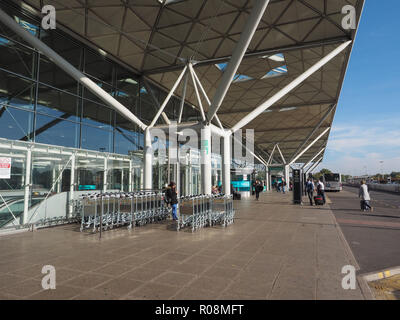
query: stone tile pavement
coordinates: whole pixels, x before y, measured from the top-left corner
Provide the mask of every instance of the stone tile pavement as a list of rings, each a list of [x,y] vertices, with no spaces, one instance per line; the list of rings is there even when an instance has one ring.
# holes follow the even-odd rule
[[[234,202],[237,216],[234,224],[224,229],[219,227],[204,229],[194,233],[183,230],[176,232],[171,221],[129,230],[121,228],[104,232],[101,240],[97,234],[80,233],[77,225],[62,226],[0,237],[0,299],[236,299],[363,299],[368,296],[357,286],[357,290],[343,290],[341,286],[343,265],[356,264],[328,206],[323,207],[295,206],[291,204],[291,195],[271,192],[262,194],[258,202],[252,198]],[[55,265],[57,284],[56,290],[41,290],[42,265]]]

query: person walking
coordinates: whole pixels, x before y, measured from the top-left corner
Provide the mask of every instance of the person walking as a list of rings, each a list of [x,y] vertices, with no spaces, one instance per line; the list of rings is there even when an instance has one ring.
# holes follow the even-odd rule
[[[256,180],[255,185],[255,194],[257,202],[259,200],[259,196],[260,192],[264,191],[263,190],[263,186],[262,183],[258,180]]]
[[[282,191],[284,195],[285,193],[286,185],[288,184],[286,182],[283,178],[282,180]]]
[[[170,182],[169,187],[170,188],[167,188],[165,195],[168,204],[169,203],[171,205],[172,211],[172,217],[174,221],[178,220],[177,213],[178,201],[177,197],[176,184],[175,182]]]
[[[314,182],[313,182],[312,178],[309,178],[306,184],[306,189],[305,187],[310,203],[310,205],[313,206],[313,196],[315,188]]]
[[[359,198],[361,197],[360,205],[361,207],[361,211],[365,212],[366,211],[369,209],[372,213],[373,209],[373,207],[371,207],[370,202],[370,196],[368,191],[368,187],[365,182],[366,181],[362,180],[361,183],[359,191]]]
[[[317,185],[317,194],[323,198],[323,204],[327,203],[326,202],[325,194],[324,190],[324,186],[323,182],[322,177],[321,177]]]

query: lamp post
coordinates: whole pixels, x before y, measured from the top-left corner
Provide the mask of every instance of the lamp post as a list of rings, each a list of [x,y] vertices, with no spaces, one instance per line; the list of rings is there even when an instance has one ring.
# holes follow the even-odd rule
[[[381,179],[380,183],[382,183],[383,177],[383,165],[384,161],[382,160],[380,161],[381,171],[381,177],[380,181]]]

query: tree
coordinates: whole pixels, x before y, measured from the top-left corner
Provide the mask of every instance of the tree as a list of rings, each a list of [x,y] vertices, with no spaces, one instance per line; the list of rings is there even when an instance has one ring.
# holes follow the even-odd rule
[[[328,169],[324,168],[319,171],[321,172],[319,172],[315,174],[314,173],[314,178],[318,180],[319,180],[322,175],[324,174],[328,174],[333,173]]]
[[[391,178],[400,178],[400,172],[393,172],[390,174]]]
[[[324,168],[320,170],[320,174],[322,175],[325,174],[329,174],[333,172],[328,169]]]

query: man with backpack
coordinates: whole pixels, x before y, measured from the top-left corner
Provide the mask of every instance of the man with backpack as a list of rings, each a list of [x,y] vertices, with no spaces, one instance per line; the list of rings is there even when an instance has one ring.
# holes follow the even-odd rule
[[[311,206],[313,206],[313,196],[315,188],[315,186],[312,180],[312,178],[309,178],[306,184],[306,190],[310,203]]]

